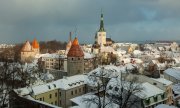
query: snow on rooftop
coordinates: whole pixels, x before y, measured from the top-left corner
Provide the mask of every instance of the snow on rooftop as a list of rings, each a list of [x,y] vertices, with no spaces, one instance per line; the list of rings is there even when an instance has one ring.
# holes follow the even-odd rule
[[[172,87],[175,94],[179,94],[180,96],[180,83],[173,85],[173,87]]]
[[[96,56],[94,54],[90,53],[84,52],[84,58],[87,59],[94,58]]]
[[[34,57],[37,58],[42,58],[40,57],[47,58],[64,58],[64,55],[62,55],[55,53],[51,54],[48,53],[44,54],[38,54]]]
[[[137,96],[144,99],[147,98],[158,95],[159,94],[163,94],[164,92],[164,91],[151,84],[147,82],[143,83],[142,84],[143,90],[142,91],[135,94]]]
[[[37,86],[33,87],[32,86],[32,90],[34,94],[35,95],[36,95],[47,92],[52,90],[59,89],[67,90],[78,86],[82,85],[86,83],[87,76],[85,75],[77,75],[69,77],[68,77],[61,79],[58,80],[53,82],[42,85]]]
[[[158,105],[154,108],[176,108],[178,107],[172,106],[170,106],[166,104],[162,104]]]
[[[88,99],[92,99],[97,102],[98,102],[98,97],[96,95],[90,94],[84,94],[86,95],[82,95],[71,99],[70,100],[78,105],[79,106],[70,107],[73,108],[96,108],[99,106],[97,104],[92,102],[86,101],[84,100]],[[110,103],[108,104],[107,104],[106,108],[118,108],[120,107],[116,104],[112,102],[110,102],[112,101],[107,98],[105,98],[105,103]],[[101,100],[102,101],[103,101],[102,97]]]
[[[115,51],[112,47],[108,46],[104,47],[106,46],[102,46],[101,48],[101,52],[113,52],[114,54]]]
[[[135,55],[139,55],[143,53],[142,51],[138,50],[134,50],[133,53]]]
[[[165,70],[164,72],[169,75],[179,80],[180,80],[180,70],[176,69],[168,68],[170,69]]]
[[[27,95],[30,94],[31,90],[30,88],[24,87],[25,88],[15,89],[14,88],[14,92],[15,92],[21,96]]]
[[[167,85],[167,86],[172,84],[173,82],[170,81],[166,79],[162,78],[150,78],[153,80],[157,81],[166,85]]]

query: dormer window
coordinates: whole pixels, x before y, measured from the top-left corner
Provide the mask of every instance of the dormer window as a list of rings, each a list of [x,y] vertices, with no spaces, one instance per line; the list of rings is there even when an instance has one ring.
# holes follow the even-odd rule
[[[48,88],[51,89],[50,85],[48,85]]]
[[[115,87],[115,91],[118,91],[120,89],[117,87]]]
[[[57,87],[55,86],[57,85],[53,84],[55,88]]]
[[[113,88],[110,84],[109,89],[111,90]]]

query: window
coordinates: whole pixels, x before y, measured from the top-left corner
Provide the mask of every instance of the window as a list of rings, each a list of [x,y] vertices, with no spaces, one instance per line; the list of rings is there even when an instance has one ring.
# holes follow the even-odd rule
[[[79,88],[79,92],[81,92],[81,88]]]
[[[57,105],[57,101],[55,101],[55,105]]]
[[[85,91],[85,87],[83,87],[83,91]]]
[[[38,99],[41,101],[42,101],[42,98]]]
[[[113,88],[110,84],[109,89],[111,90]]]
[[[77,94],[77,90],[75,90],[75,94]]]
[[[50,103],[53,104],[53,102]]]
[[[43,100],[44,102],[44,98],[43,96]]]
[[[153,85],[157,85],[158,84],[154,82]]]
[[[73,61],[73,58],[72,59]]]
[[[61,92],[59,92],[60,97],[61,96]]]
[[[57,85],[53,84],[55,88],[57,87],[55,86]]]
[[[48,88],[51,89],[50,85],[48,85]]]
[[[49,98],[52,98],[52,95],[50,93]]]
[[[57,93],[55,93],[55,97],[57,97]]]
[[[71,95],[73,95],[73,91],[71,91]]]
[[[115,87],[115,91],[118,91],[120,89],[117,87]]]
[[[80,58],[77,59],[80,60]]]
[[[60,106],[61,104],[61,99],[59,102]]]

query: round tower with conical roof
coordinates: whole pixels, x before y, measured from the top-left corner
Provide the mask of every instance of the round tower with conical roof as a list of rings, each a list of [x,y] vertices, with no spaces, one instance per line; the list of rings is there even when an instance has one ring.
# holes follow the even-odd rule
[[[39,54],[39,52],[40,50],[38,41],[35,39],[34,39],[32,43],[32,49],[35,54]]]
[[[32,47],[29,42],[30,41],[26,41],[21,50],[21,62],[23,62],[30,61],[30,60],[32,57],[34,53],[32,50]]]
[[[79,74],[83,74],[84,72],[84,54],[80,46],[77,38],[75,38],[72,43],[71,48],[70,48],[68,53],[67,56],[67,66],[68,76],[71,76]]]

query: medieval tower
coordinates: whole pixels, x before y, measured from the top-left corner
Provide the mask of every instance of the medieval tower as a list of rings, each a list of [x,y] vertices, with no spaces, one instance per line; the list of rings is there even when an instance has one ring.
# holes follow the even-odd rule
[[[69,76],[72,76],[78,74],[83,74],[84,72],[84,54],[78,42],[78,40],[79,39],[75,38],[72,43],[71,48],[70,48],[68,53],[67,56],[67,73],[68,71],[67,75]]]

